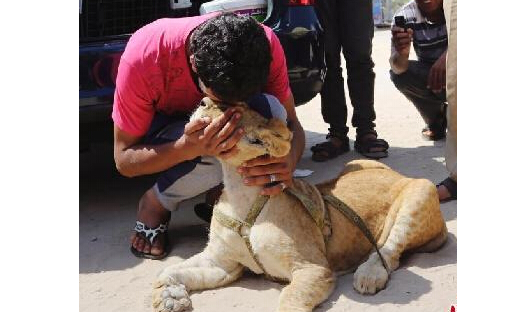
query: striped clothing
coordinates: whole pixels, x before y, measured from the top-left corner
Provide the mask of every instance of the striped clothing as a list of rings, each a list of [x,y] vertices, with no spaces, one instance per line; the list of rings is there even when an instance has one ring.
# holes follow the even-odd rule
[[[412,0],[401,8],[394,16],[403,16],[406,21],[407,27],[411,28],[414,32],[413,37],[413,45],[419,62],[420,61],[429,63],[433,63],[446,51],[448,44],[446,22],[432,23],[426,20],[419,9],[416,2]],[[394,25],[394,21],[392,21],[392,26]]]

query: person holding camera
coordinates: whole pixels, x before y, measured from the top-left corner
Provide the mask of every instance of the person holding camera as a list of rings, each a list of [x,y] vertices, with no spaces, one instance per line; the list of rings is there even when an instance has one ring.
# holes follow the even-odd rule
[[[423,129],[423,136],[435,141],[446,137],[446,151],[445,159],[449,176],[437,185],[438,194],[441,202],[457,199],[457,0],[413,0],[406,4],[394,17],[394,22],[392,28],[392,54],[390,58],[390,76],[395,85],[416,107],[427,124],[427,128]],[[414,61],[408,60],[412,41],[418,60]],[[448,134],[446,132],[448,120]]]
[[[416,107],[426,124],[426,128],[422,129],[422,134],[425,139],[437,141],[445,138],[447,125],[446,116],[446,59],[448,43],[447,30],[443,8],[443,0],[412,0],[405,5],[395,14],[392,26],[392,51],[390,59],[390,77],[397,89],[407,97]],[[418,60],[408,60],[412,43]]]

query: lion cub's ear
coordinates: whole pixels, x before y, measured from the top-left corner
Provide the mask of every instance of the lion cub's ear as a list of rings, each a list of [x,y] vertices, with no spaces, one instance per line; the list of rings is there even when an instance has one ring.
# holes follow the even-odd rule
[[[288,154],[290,149],[290,142],[292,139],[292,132],[288,129],[286,125],[281,119],[271,118],[265,128],[260,128],[260,138],[265,144],[267,148],[270,155],[274,157],[282,157]]]
[[[279,137],[280,137],[285,140],[290,141],[291,141],[292,137],[292,133],[288,128],[286,124],[281,120],[276,118],[271,118],[269,121],[269,129],[273,132]]]

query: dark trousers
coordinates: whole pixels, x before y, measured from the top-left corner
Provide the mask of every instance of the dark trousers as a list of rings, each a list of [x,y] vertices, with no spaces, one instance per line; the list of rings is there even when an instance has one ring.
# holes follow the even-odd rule
[[[346,61],[348,90],[353,108],[352,126],[356,128],[358,136],[373,130],[375,126],[374,121],[376,117],[374,109],[374,86],[375,74],[373,70],[374,64],[371,57],[374,26],[372,14],[372,0],[318,0],[316,4],[318,16],[324,28],[325,55],[327,67],[327,73],[321,93],[322,114],[324,121],[330,125],[329,132],[347,135],[349,129],[346,125],[347,119],[347,109],[345,100],[344,81],[342,76],[341,59],[341,50]]]
[[[429,128],[435,132],[444,131],[446,124],[446,94],[444,90],[440,93],[436,94],[427,88],[428,75],[432,64],[416,61],[409,61],[409,67],[404,73],[397,75],[390,69],[390,75],[391,79],[398,90],[405,95],[407,99],[413,103]]]

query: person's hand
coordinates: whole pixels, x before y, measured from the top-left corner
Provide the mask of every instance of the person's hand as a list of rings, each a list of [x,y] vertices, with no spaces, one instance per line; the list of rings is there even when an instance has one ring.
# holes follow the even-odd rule
[[[275,195],[280,193],[287,187],[292,186],[292,178],[295,165],[294,157],[291,153],[283,157],[273,157],[266,155],[261,156],[248,161],[238,168],[238,172],[244,177],[244,184],[250,186],[263,186],[271,182],[272,176],[274,176],[275,181],[280,183],[268,187],[264,187],[261,193],[263,195]]]
[[[392,41],[394,45],[396,51],[402,56],[409,57],[412,39],[413,37],[413,31],[410,27],[406,29],[395,26],[393,26],[391,30],[392,32]]]
[[[427,83],[427,87],[435,93],[440,93],[446,86],[446,50],[436,61],[430,69]]]
[[[213,120],[209,117],[200,118],[191,121],[185,125],[184,134],[184,142],[191,152],[193,158],[200,156],[211,156],[227,158],[237,153],[236,145],[243,135],[243,129],[236,129],[238,123],[241,117],[240,113],[233,108],[229,108],[220,116]]]

